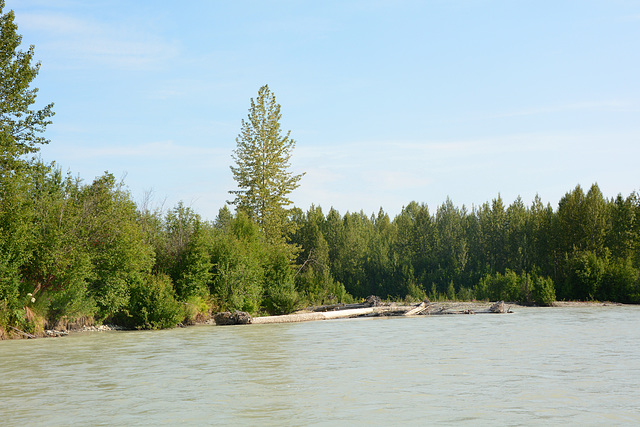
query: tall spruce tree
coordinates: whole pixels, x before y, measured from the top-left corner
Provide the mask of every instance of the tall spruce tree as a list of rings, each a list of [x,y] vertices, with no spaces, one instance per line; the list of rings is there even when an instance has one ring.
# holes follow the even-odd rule
[[[291,154],[296,142],[290,138],[290,131],[283,135],[280,126],[281,113],[279,104],[266,84],[259,89],[257,100],[252,99],[247,120],[243,120],[241,132],[236,139],[237,147],[232,156],[236,164],[230,168],[239,189],[230,191],[236,198],[230,202],[256,222],[270,242],[282,242],[294,223],[287,221],[290,211],[288,207],[292,202],[287,196],[299,186],[299,182],[304,174],[296,175],[289,171]]]

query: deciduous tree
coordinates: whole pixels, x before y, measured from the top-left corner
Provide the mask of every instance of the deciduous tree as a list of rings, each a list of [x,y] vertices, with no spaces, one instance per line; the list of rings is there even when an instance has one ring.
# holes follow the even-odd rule
[[[3,14],[5,4],[4,0],[0,0],[0,177],[5,176],[8,171],[15,169],[21,156],[39,151],[38,145],[49,142],[40,135],[51,122],[53,103],[39,110],[32,109],[38,89],[31,87],[31,83],[38,73],[40,66],[39,62],[34,63],[34,45],[30,46],[26,52],[19,49],[23,37],[17,33],[17,26],[14,21],[15,16],[13,10]]]

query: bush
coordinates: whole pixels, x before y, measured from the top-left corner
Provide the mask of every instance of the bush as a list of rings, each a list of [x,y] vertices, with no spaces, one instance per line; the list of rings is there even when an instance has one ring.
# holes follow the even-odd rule
[[[494,275],[486,274],[480,281],[475,290],[478,299],[486,299],[496,301],[500,300],[509,301],[516,301],[525,304],[533,303],[544,306],[550,305],[556,300],[555,288],[551,279],[547,277],[545,278],[533,275],[533,277],[526,273],[519,276],[514,272],[507,269],[504,275],[497,273]]]
[[[446,291],[446,296],[447,300],[451,301],[455,301],[456,299],[456,294],[454,285],[453,281],[450,281]]]
[[[204,321],[210,318],[212,310],[211,307],[211,302],[206,300],[202,297],[197,296],[188,298],[184,304],[184,318],[182,323],[190,325],[195,323]]]
[[[552,279],[548,277],[541,277],[535,276],[533,279],[533,286],[532,295],[534,303],[540,306],[551,306],[555,302],[556,298],[555,288]]]
[[[298,302],[298,295],[295,289],[293,278],[288,278],[284,281],[279,283],[267,283],[266,292],[264,300],[264,305],[267,312],[272,315],[287,314],[293,312]]]
[[[264,292],[263,287],[264,275],[263,260],[269,256],[258,230],[257,226],[244,215],[239,214],[237,218],[233,219],[228,230],[220,230],[211,243],[210,250],[213,276],[210,285],[210,291],[220,304],[220,309],[224,311],[243,311],[255,314],[259,310]]]
[[[494,301],[502,300],[507,301],[520,301],[520,284],[519,278],[516,273],[508,269],[507,269],[504,275],[497,273],[494,275],[486,274],[480,281],[476,288],[476,294],[479,299],[486,299]]]
[[[462,286],[458,292],[456,297],[458,301],[472,301],[475,297],[473,289],[464,287],[463,288]]]
[[[568,271],[566,275],[565,292],[564,298],[583,300],[594,300],[598,294],[601,283],[606,270],[609,263],[608,254],[603,257],[599,257],[594,251],[576,251],[566,259]]]
[[[129,303],[127,309],[120,313],[117,317],[124,326],[139,329],[159,329],[175,327],[184,317],[185,313],[184,309],[180,303],[176,300],[175,295],[171,281],[167,275],[147,275],[146,280],[136,283],[130,289],[130,294]]]
[[[57,291],[44,292],[40,297],[38,301],[44,301],[46,297],[47,304],[43,308],[43,312],[46,312],[46,316],[48,324],[53,327],[64,318],[69,322],[73,322],[81,318],[90,318],[96,313],[97,309],[95,302],[88,292],[87,282],[80,280],[66,284],[68,285]]]
[[[22,306],[20,305],[19,296],[20,279],[17,266],[9,261],[3,252],[0,250],[0,328],[7,329],[11,326],[17,326],[24,318],[24,312],[20,312]]]
[[[413,281],[410,281],[407,285],[407,293],[405,299],[406,302],[415,302],[424,301],[427,297],[427,292],[423,289],[421,285],[417,284]]]
[[[227,262],[218,264],[216,275],[214,279],[212,292],[221,304],[221,308],[227,311],[243,311],[255,314],[258,310],[260,305],[262,290],[262,270],[255,262],[251,263],[242,260],[238,262]]]
[[[264,287],[265,291],[264,300],[264,306],[269,314],[286,314],[293,311],[298,301],[298,295],[295,289],[294,274],[286,255],[282,250],[277,252],[272,252],[269,260],[265,268]]]
[[[325,266],[314,263],[308,263],[295,277],[296,290],[301,303],[308,306],[341,303],[353,303],[353,298],[346,290],[342,284],[334,279],[329,270]]]
[[[640,290],[638,285],[639,271],[633,267],[632,260],[629,258],[625,259],[618,259],[610,262],[606,267],[597,294],[599,299],[627,303],[638,303],[637,295]]]

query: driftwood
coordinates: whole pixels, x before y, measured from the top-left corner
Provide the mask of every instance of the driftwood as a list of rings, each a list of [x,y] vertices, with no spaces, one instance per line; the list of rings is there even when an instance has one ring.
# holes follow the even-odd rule
[[[381,307],[372,307],[356,308],[323,312],[296,313],[287,315],[273,316],[257,317],[253,318],[251,323],[256,324],[279,323],[306,322],[304,321],[324,320],[355,317],[360,317],[370,315],[379,315],[386,312],[398,311],[398,307],[385,306]]]
[[[404,313],[405,316],[408,316],[420,314],[422,312],[428,307],[429,303],[425,301],[421,303],[416,307]]]
[[[383,304],[371,296],[366,302],[355,304],[334,304],[311,308],[306,311],[285,315],[257,317],[253,318],[246,313],[242,312],[228,313],[230,312],[218,313],[214,316],[217,325],[288,323],[358,317],[389,316],[443,315],[454,314],[509,313],[502,301],[494,304],[472,302],[474,303],[454,302],[432,303],[427,300],[421,303],[411,305]]]
[[[325,305],[320,306],[311,308],[310,310],[316,312],[323,312],[341,310],[355,309],[373,307],[378,307],[383,305],[381,300],[378,296],[371,295],[363,302],[359,303],[347,304],[341,303]]]
[[[500,301],[495,303],[489,308],[490,312],[495,313],[504,313],[508,310],[506,310],[504,301]]]
[[[31,339],[36,338],[36,336],[23,331],[16,328],[12,326],[10,326],[11,328],[24,336]]]

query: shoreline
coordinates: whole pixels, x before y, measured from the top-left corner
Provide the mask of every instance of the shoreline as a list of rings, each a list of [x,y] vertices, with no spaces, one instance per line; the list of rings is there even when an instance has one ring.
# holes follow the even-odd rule
[[[513,313],[512,308],[517,307],[540,307],[533,305],[526,305],[515,302],[457,301],[431,302],[427,300],[421,303],[405,304],[393,302],[389,303],[378,301],[369,301],[359,304],[342,304],[329,306],[311,307],[285,315],[252,317],[247,313],[237,311],[233,313],[229,312],[217,313],[214,317],[217,326],[234,325],[289,323],[363,317],[389,317],[447,315],[505,314]],[[622,306],[626,304],[605,302],[568,302],[562,301],[549,307],[551,308],[593,306]]]
[[[320,307],[308,307],[286,315],[249,317],[250,321],[223,323],[217,323],[214,317],[222,313],[216,313],[207,318],[192,324],[177,324],[175,328],[183,328],[193,326],[219,326],[235,324],[260,324],[300,322],[326,320],[342,318],[411,316],[495,314],[489,310],[497,302],[481,301],[444,301],[436,302],[407,304],[396,302],[380,302],[377,306],[363,307],[359,309],[369,309],[360,312],[346,305],[324,310]],[[68,327],[63,329],[47,329],[35,335],[17,329],[12,332],[13,338],[7,339],[29,339],[62,337],[70,334],[98,332],[127,331],[133,331],[137,329],[128,329],[121,326],[108,324],[102,325],[82,325],[72,324]],[[555,301],[549,308],[585,307],[592,306],[620,306],[635,305],[606,301]],[[512,308],[523,307],[539,307],[534,305],[525,305],[514,302],[504,302],[504,311],[499,313],[513,313]],[[412,310],[417,312],[408,314]],[[424,307],[419,307],[422,303]]]

